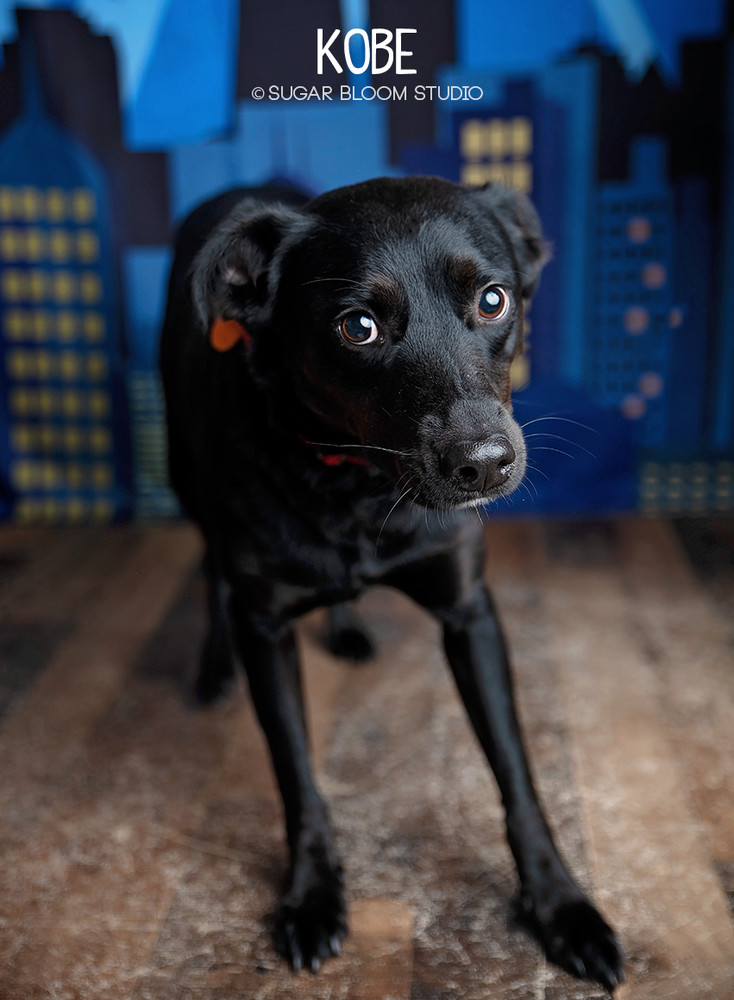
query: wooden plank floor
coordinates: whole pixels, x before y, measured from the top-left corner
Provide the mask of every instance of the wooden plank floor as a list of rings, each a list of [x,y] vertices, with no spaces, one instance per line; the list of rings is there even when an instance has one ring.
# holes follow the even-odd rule
[[[551,967],[511,915],[516,879],[504,839],[499,798],[466,723],[440,653],[436,626],[403,598],[378,589],[363,600],[381,649],[378,661],[358,669],[336,662],[321,649],[322,615],[314,614],[300,628],[315,758],[322,787],[329,797],[348,880],[351,932],[343,957],[327,964],[318,976],[289,974],[272,950],[269,928],[285,861],[279,803],[243,684],[228,703],[204,712],[191,705],[187,693],[203,625],[199,542],[188,526],[166,526],[62,531],[0,530],[0,997],[4,1000],[216,1000],[294,998],[374,1000],[594,1000],[604,993]],[[734,995],[734,606],[734,532],[729,524],[670,524],[633,520],[579,525],[493,521],[488,528],[492,556],[488,570],[514,651],[520,704],[540,788],[565,855],[621,934],[629,959],[629,983],[616,994],[623,1000],[727,1000]]]

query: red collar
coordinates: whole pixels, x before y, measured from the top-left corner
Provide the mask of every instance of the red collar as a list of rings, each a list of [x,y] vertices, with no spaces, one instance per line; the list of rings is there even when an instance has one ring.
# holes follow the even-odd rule
[[[336,467],[345,464],[351,464],[363,466],[368,466],[372,463],[368,459],[362,456],[339,453],[326,453],[316,450],[315,455],[323,464],[329,467]],[[317,449],[319,446],[309,441],[300,434],[299,439],[310,448]]]

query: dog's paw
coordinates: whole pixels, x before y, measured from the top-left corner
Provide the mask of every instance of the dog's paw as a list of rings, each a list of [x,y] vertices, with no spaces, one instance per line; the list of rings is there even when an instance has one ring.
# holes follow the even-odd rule
[[[542,922],[536,918],[531,920],[550,960],[573,975],[599,983],[611,993],[625,981],[623,952],[612,930],[594,907],[586,899],[560,904],[547,922]]]
[[[348,604],[341,604],[333,607],[329,610],[326,643],[328,649],[336,657],[356,663],[366,662],[374,658],[377,651],[375,643],[364,626],[360,617]]]
[[[283,897],[276,913],[274,934],[276,950],[289,962],[294,971],[298,972],[304,967],[316,973],[325,959],[341,955],[341,945],[347,934],[346,907],[340,878],[336,877],[333,881],[320,883],[311,887],[299,898],[292,892]]]
[[[376,656],[376,647],[373,641],[366,631],[358,627],[348,627],[330,631],[327,638],[327,646],[330,652],[336,657],[356,663],[368,662]]]

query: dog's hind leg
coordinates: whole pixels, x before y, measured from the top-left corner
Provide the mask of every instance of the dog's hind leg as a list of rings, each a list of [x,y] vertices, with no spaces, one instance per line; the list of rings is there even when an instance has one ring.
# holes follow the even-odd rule
[[[235,665],[228,611],[229,587],[220,571],[219,560],[211,543],[207,547],[204,565],[207,589],[208,627],[201,653],[198,673],[195,684],[195,695],[200,703],[206,705],[213,703],[229,694],[235,682]]]
[[[270,631],[252,619],[246,598],[234,589],[231,608],[233,628],[248,679],[254,707],[267,740],[284,807],[287,837],[290,850],[290,868],[286,889],[278,906],[275,923],[275,942],[277,950],[288,960],[296,971],[304,967],[316,971],[325,959],[341,953],[341,943],[347,932],[346,911],[341,867],[336,853],[327,808],[316,787],[311,768],[297,649],[293,630]]]
[[[330,652],[337,657],[357,663],[362,663],[370,660],[376,655],[376,646],[359,615],[351,604],[345,602],[330,607],[328,611],[326,643]]]

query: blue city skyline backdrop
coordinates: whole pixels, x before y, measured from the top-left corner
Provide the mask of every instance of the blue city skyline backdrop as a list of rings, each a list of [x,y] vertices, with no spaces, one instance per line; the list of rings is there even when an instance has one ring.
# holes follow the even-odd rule
[[[0,83],[0,222],[11,233],[3,245],[13,249],[29,226],[51,244],[53,220],[29,221],[12,191],[88,190],[80,158],[98,170],[96,232],[105,251],[95,264],[103,293],[98,303],[78,301],[78,328],[105,313],[108,381],[96,386],[61,375],[89,369],[87,354],[101,347],[62,344],[58,333],[73,311],[62,303],[32,301],[33,260],[0,259],[2,289],[22,298],[3,304],[3,395],[8,402],[0,415],[1,515],[22,519],[75,520],[171,513],[175,508],[165,484],[162,415],[155,359],[174,225],[195,203],[228,187],[284,179],[313,193],[378,175],[421,172],[474,183],[500,179],[526,190],[537,204],[553,252],[531,310],[527,354],[515,370],[517,414],[528,426],[532,470],[528,487],[498,511],[584,513],[635,510],[693,513],[734,510],[734,292],[726,278],[734,274],[734,67],[730,4],[709,0],[694,4],[652,0],[564,0],[563,9],[528,0],[510,6],[493,0],[436,3],[429,17],[418,0],[295,4],[189,0],[114,5],[89,0],[15,12],[0,4],[0,32],[6,41]],[[411,42],[419,72],[413,77],[354,78],[348,83],[482,88],[478,101],[254,101],[254,86],[343,84],[348,80],[315,73],[315,28],[388,26],[417,26]],[[19,51],[29,50],[58,146],[77,150],[78,177],[54,171],[55,153],[40,172],[38,156],[6,153],[26,115],[33,75],[20,73]],[[104,429],[98,417],[64,413],[64,400],[98,391],[109,394],[109,455],[79,452],[78,439]],[[49,260],[47,275],[78,274],[79,290],[91,281],[90,265]],[[18,218],[3,218],[3,189]],[[287,17],[292,24],[287,40],[279,30]],[[66,440],[78,442],[74,456],[65,452]]]

